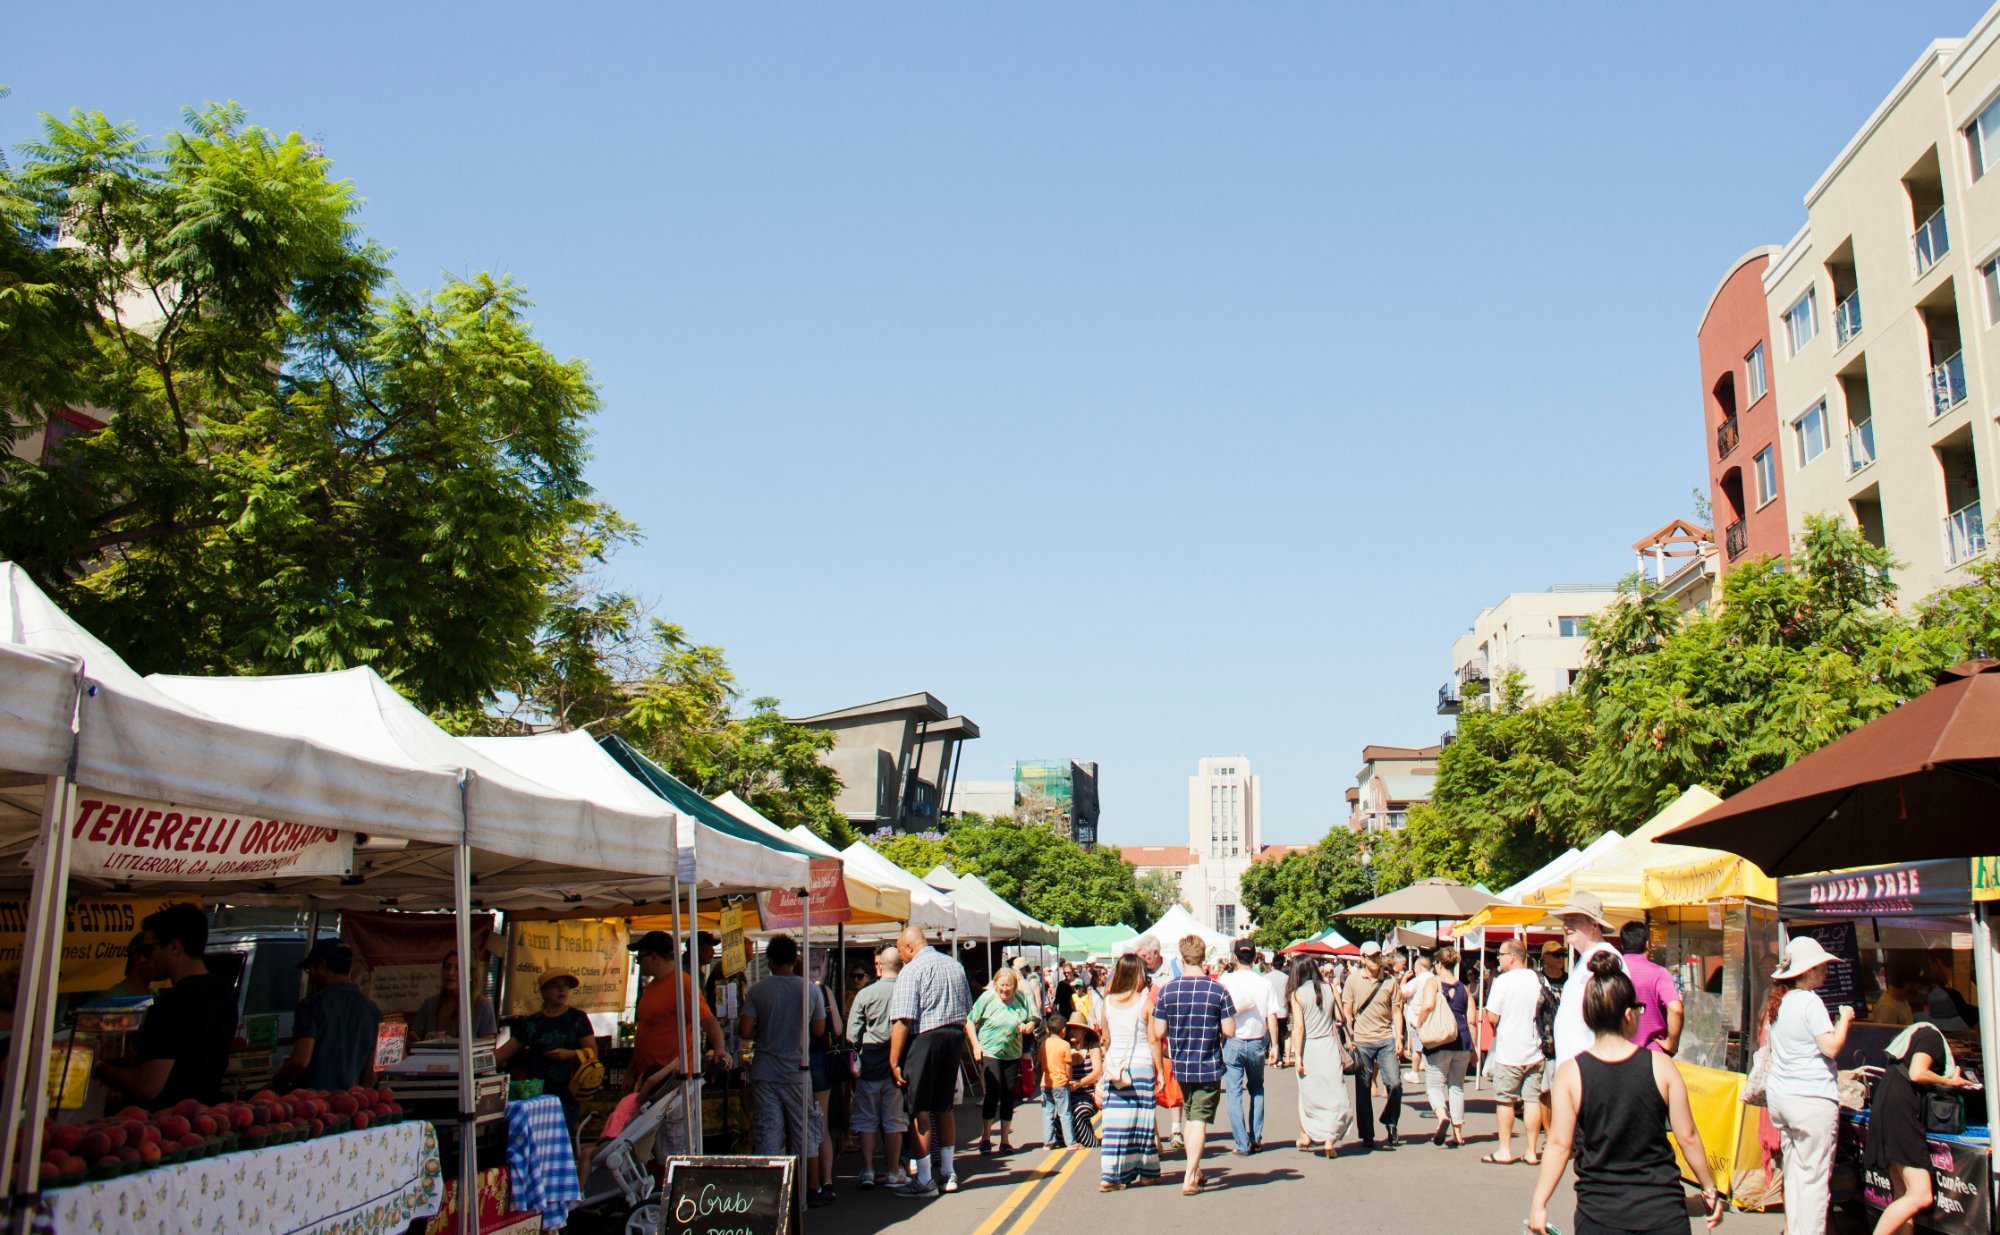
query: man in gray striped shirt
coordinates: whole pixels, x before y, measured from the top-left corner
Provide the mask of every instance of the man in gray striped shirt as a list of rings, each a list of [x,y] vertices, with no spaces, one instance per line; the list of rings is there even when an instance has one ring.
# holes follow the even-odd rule
[[[897,950],[904,963],[890,1005],[890,1061],[897,1085],[902,1088],[911,1120],[910,1135],[917,1167],[915,1175],[897,1194],[921,1199],[958,1190],[952,1167],[955,1127],[954,1106],[961,1059],[966,1041],[965,1024],[971,1005],[969,982],[963,966],[952,957],[929,946],[920,929],[908,926],[897,939]]]

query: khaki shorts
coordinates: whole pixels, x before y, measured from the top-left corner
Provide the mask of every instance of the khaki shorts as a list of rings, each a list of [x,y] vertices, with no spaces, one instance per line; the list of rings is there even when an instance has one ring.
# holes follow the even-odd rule
[[[1220,1105],[1221,1090],[1220,1086],[1183,1086],[1184,1105],[1182,1115],[1185,1122],[1213,1123]]]
[[[1545,1062],[1539,1060],[1533,1063],[1515,1066],[1495,1063],[1493,1069],[1496,1099],[1507,1101],[1537,1102],[1544,1088]]]

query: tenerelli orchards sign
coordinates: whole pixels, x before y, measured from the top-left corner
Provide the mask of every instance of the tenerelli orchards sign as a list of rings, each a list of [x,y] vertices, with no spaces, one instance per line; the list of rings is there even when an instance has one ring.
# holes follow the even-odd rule
[[[72,873],[121,880],[219,880],[348,875],[353,868],[353,832],[173,804],[162,804],[118,797],[79,788],[71,821]]]

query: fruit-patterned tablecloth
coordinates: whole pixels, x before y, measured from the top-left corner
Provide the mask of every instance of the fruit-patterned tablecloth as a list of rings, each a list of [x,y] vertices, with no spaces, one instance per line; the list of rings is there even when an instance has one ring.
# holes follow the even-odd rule
[[[46,1195],[39,1228],[59,1235],[251,1235],[390,1235],[439,1209],[442,1185],[438,1143],[432,1127],[419,1119],[397,1124],[161,1167],[113,1180],[61,1189]]]

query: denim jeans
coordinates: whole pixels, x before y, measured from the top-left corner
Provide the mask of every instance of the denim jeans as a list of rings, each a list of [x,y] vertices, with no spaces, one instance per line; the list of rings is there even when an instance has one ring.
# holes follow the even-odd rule
[[[1045,1147],[1059,1144],[1076,1145],[1076,1138],[1072,1122],[1071,1091],[1067,1086],[1057,1087],[1043,1087],[1041,1094],[1043,1118],[1043,1140]]]
[[[1264,1075],[1267,1043],[1263,1039],[1251,1040],[1228,1039],[1222,1048],[1230,1125],[1235,1148],[1240,1153],[1249,1153],[1253,1144],[1262,1140],[1265,1110]]]
[[[1388,1129],[1395,1129],[1399,1122],[1403,1090],[1402,1071],[1393,1040],[1377,1042],[1358,1042],[1353,1047],[1358,1067],[1355,1075],[1355,1104],[1360,1138],[1366,1143],[1375,1140],[1375,1126],[1371,1086],[1375,1073],[1381,1072],[1387,1096],[1382,1115],[1382,1122]]]

